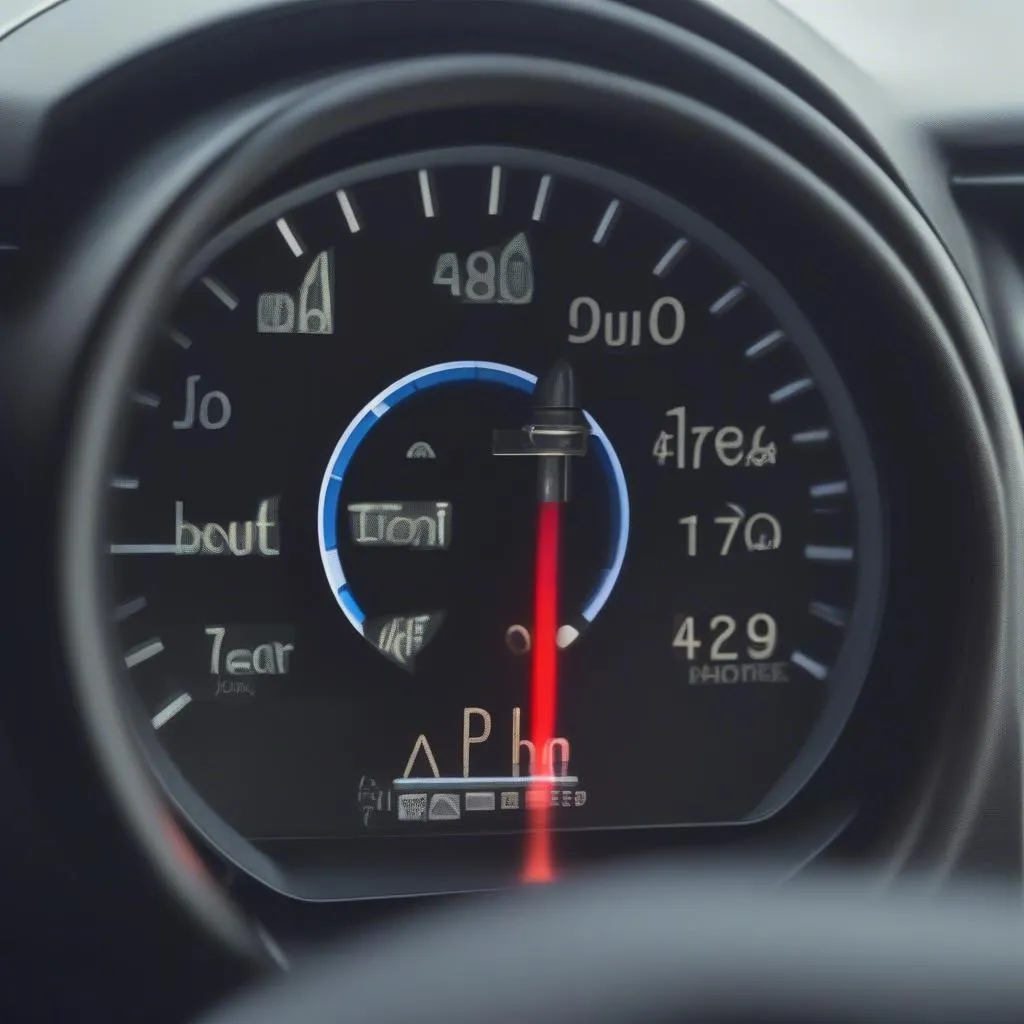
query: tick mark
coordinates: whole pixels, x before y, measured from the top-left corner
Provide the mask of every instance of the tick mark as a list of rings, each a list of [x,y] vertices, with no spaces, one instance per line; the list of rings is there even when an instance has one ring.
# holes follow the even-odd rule
[[[419,186],[424,214],[426,218],[434,218],[436,214],[431,175],[426,169],[420,169],[418,173]]]
[[[208,276],[203,276],[201,280],[205,287],[230,310],[236,309],[240,301],[226,287],[223,283],[212,277]]]
[[[847,614],[845,610],[839,607],[823,602],[815,601],[810,603],[809,610],[811,615],[831,625],[841,628],[845,626],[847,621]]]
[[[354,206],[346,191],[342,189],[336,192],[336,196],[350,232],[354,234],[359,232],[361,228]]]
[[[128,668],[132,668],[162,653],[165,648],[160,638],[152,638],[130,649],[125,655],[125,663]]]
[[[775,330],[754,343],[746,350],[745,354],[747,358],[755,359],[760,357],[777,347],[785,338],[784,332],[780,330]]]
[[[115,622],[122,622],[145,609],[147,602],[146,598],[141,596],[116,606],[114,610],[113,615]]]
[[[552,182],[552,176],[549,174],[544,174],[540,181],[532,213],[532,220],[536,222],[542,222],[546,213]]]
[[[605,211],[592,239],[595,244],[600,245],[604,245],[619,215],[621,204],[618,199],[613,199],[609,204]]]
[[[836,481],[827,483],[815,485],[810,488],[810,496],[814,498],[831,497],[845,495],[848,493],[848,481]]]
[[[807,545],[804,550],[805,559],[832,563],[851,562],[854,558],[854,551],[853,547],[819,545]]]
[[[709,308],[711,314],[717,316],[722,315],[734,308],[744,296],[748,288],[743,282],[731,288],[716,300]]]
[[[809,378],[801,378],[781,387],[769,395],[769,399],[772,404],[778,404],[811,390],[814,386],[813,381]]]
[[[154,729],[159,730],[193,701],[190,694],[184,693],[174,699],[151,719]]]
[[[829,668],[799,651],[795,651],[790,658],[791,662],[804,670],[818,680],[823,680],[827,677]]]
[[[177,543],[166,544],[162,543],[144,544],[120,544],[112,543],[109,548],[110,555],[136,555],[169,554],[177,555],[181,552]]]
[[[795,433],[793,434],[791,439],[794,444],[813,444],[827,442],[831,436],[829,429],[819,428]]]
[[[488,199],[488,215],[493,216],[497,216],[501,210],[503,195],[502,170],[500,166],[496,165],[492,167],[490,181],[490,187]]]
[[[280,233],[294,256],[298,257],[302,256],[305,249],[284,217],[276,219],[276,225]]]
[[[670,246],[655,266],[653,270],[653,274],[660,278],[667,276],[689,245],[688,239],[680,238]]]

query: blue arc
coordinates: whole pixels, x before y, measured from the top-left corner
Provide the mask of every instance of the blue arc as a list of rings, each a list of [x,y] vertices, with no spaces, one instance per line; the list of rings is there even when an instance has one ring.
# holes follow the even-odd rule
[[[337,529],[340,495],[345,474],[357,449],[377,422],[404,400],[416,393],[438,386],[467,381],[480,381],[502,385],[531,394],[538,377],[523,370],[501,363],[465,360],[441,363],[418,370],[396,381],[369,401],[347,426],[334,449],[321,485],[318,506],[318,535],[321,558],[328,581],[342,611],[358,633],[363,634],[366,615],[349,587],[337,548]],[[619,577],[625,557],[629,533],[630,509],[625,477],[620,460],[605,433],[589,413],[584,411],[600,462],[608,478],[612,509],[612,539],[607,560],[595,589],[587,599],[581,614],[586,623],[592,622],[607,601]]]

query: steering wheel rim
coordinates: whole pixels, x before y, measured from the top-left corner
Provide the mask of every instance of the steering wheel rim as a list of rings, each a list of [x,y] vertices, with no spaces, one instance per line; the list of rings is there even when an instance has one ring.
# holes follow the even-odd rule
[[[911,885],[883,891],[864,877],[816,873],[780,887],[769,872],[665,869],[633,866],[557,886],[487,896],[385,927],[300,965],[290,977],[245,993],[204,1017],[201,1024],[333,1024],[340,1021],[465,1024],[537,1021],[638,1022],[646,1020],[840,1021],[1018,1021],[1024,1018],[1024,926],[1016,894],[983,887],[958,889],[939,898]]]

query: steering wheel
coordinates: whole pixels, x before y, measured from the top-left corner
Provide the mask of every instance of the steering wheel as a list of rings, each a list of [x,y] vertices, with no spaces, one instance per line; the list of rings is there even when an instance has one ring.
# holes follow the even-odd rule
[[[1024,924],[1017,897],[1002,890],[962,889],[936,898],[920,888],[882,889],[865,878],[819,874],[779,886],[757,871],[681,871],[632,866],[572,883],[469,900],[380,930],[296,968],[289,977],[245,994],[202,1019],[204,1024],[331,1024],[335,1022],[441,1024],[559,1022],[728,1021],[732,1022],[869,1021],[987,1022],[1024,1020]]]

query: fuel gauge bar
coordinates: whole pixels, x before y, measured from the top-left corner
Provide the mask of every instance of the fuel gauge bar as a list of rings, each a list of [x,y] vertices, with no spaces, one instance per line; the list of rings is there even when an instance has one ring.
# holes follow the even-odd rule
[[[424,777],[407,777],[395,778],[391,784],[396,791],[407,791],[426,792],[471,790],[483,788],[499,788],[509,790],[524,790],[536,785],[575,789],[579,784],[579,776],[535,775],[526,776]]]

